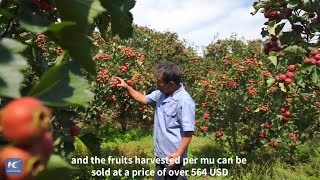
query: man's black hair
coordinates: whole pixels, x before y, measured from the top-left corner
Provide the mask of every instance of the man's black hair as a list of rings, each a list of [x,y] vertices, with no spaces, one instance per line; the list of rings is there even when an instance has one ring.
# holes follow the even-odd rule
[[[157,65],[156,65],[155,69],[156,73],[161,75],[163,80],[165,83],[169,83],[171,81],[178,85],[181,83],[181,79],[182,73],[180,67],[175,64],[175,63],[167,61],[165,61],[161,63]]]

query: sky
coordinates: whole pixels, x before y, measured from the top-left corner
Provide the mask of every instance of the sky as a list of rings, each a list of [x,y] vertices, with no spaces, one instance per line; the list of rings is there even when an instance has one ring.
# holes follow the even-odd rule
[[[250,14],[253,10],[252,3],[253,5],[254,0],[136,0],[135,6],[131,11],[134,19],[133,22],[138,25],[145,26],[158,31],[163,32],[165,31],[176,32],[181,40],[185,40],[190,44],[196,47],[199,53],[200,53],[202,47],[206,46],[213,41],[215,36],[221,39],[228,38],[233,34],[237,34],[237,37],[246,39],[247,40],[261,38],[260,32],[265,20],[262,13],[258,13],[253,16]]]

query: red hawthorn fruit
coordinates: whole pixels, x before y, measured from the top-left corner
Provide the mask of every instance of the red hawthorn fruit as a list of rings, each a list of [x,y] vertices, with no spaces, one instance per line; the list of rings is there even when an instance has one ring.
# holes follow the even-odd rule
[[[317,60],[313,58],[311,60],[311,64],[316,65],[317,64]]]
[[[290,118],[291,116],[291,112],[290,111],[286,111],[284,114],[285,117]]]
[[[53,140],[52,133],[48,131],[39,139],[29,148],[27,148],[28,150],[34,154],[36,154],[40,156],[41,161],[45,164],[46,164],[49,159],[49,158],[53,151],[54,146],[53,145]]]
[[[310,63],[311,61],[311,59],[309,58],[305,58],[304,61],[306,63]]]
[[[310,53],[313,57],[314,56],[320,53],[319,52],[319,51],[315,49],[313,50],[311,50]]]
[[[44,169],[44,164],[42,164],[38,156],[36,156],[28,151],[12,146],[6,146],[2,151],[0,157],[0,166],[2,170],[6,165],[6,159],[11,158],[17,158],[21,159],[22,167],[22,174],[18,175],[4,175],[6,176],[5,180],[33,180],[36,175],[41,171]]]
[[[271,39],[272,42],[276,42],[278,39],[278,37],[274,36],[272,36]]]
[[[43,105],[41,101],[35,98],[31,97],[24,97],[12,101],[7,104],[3,109],[0,115],[0,123],[3,129],[3,135],[6,139],[10,141],[15,145],[31,145],[34,141],[38,139],[49,129],[51,116],[52,118],[51,111],[47,107]]]
[[[266,136],[264,132],[259,132],[259,134],[257,136],[258,139],[262,139]]]
[[[284,108],[282,108],[280,109],[281,113],[285,113],[287,110]]]
[[[269,4],[265,4],[264,7],[265,11],[267,11],[271,9],[271,6]]]
[[[318,62],[320,59],[320,54],[316,54],[314,57],[314,60],[315,58]]]
[[[287,77],[291,78],[295,76],[295,73],[288,71],[286,74]]]
[[[209,128],[208,126],[201,126],[200,128],[203,132],[207,132]]]
[[[217,131],[216,133],[215,131],[215,136],[218,137],[220,137],[224,135],[224,132],[222,131]]]
[[[71,136],[76,136],[80,133],[81,129],[79,126],[75,125],[71,126],[73,127],[70,127],[69,132]]]
[[[288,70],[292,72],[294,72],[296,69],[296,65],[290,65],[287,67],[287,71]]]
[[[288,8],[285,13],[286,16],[288,17],[292,15],[293,10],[294,9]]]
[[[267,122],[266,122],[261,125],[267,129],[270,129],[271,127],[271,125]]]
[[[289,121],[289,118],[285,117],[282,117],[281,122],[283,122],[284,123]]]
[[[287,78],[283,81],[287,84],[291,84],[292,83],[292,79],[288,78]]]
[[[314,12],[310,12],[308,15],[309,18],[314,18],[316,14]]]
[[[278,142],[274,141],[270,141],[269,143],[268,141],[268,145],[272,147],[276,147],[278,144]]]
[[[280,78],[283,82],[287,77],[285,74],[281,74],[280,77]]]
[[[275,75],[275,80],[278,81],[280,81],[280,76],[278,74],[276,77]]]
[[[292,141],[296,141],[297,139],[296,135],[292,134],[290,134],[290,138]]]

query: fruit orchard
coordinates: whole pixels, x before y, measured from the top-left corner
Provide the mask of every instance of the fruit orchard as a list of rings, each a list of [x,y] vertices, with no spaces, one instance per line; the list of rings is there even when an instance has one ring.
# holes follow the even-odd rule
[[[234,36],[228,39],[214,41],[205,48],[203,57],[199,56],[192,47],[187,47],[187,43],[179,40],[177,33],[167,32],[161,33],[151,29],[134,25],[134,18],[130,12],[135,4],[134,0],[111,1],[107,0],[64,1],[56,0],[38,0],[29,1],[6,0],[0,2],[0,109],[0,162],[1,178],[5,178],[5,160],[13,156],[23,161],[23,175],[10,176],[17,179],[50,178],[71,179],[67,175],[75,169],[69,163],[75,149],[74,142],[76,138],[81,140],[90,150],[93,155],[100,155],[100,145],[103,140],[96,131],[118,126],[124,134],[131,128],[152,128],[153,114],[151,107],[142,105],[133,100],[126,91],[116,86],[118,82],[113,77],[117,76],[122,77],[134,88],[145,94],[155,90],[154,65],[164,60],[174,61],[182,68],[184,85],[197,104],[195,135],[208,137],[226,149],[230,156],[242,155],[249,156],[257,152],[282,152],[282,157],[294,162],[294,155],[299,146],[315,138],[320,133],[320,55],[319,51],[320,13],[320,0],[262,0],[252,3],[255,10],[252,14],[263,13],[266,21],[262,23],[261,40],[245,41]]]

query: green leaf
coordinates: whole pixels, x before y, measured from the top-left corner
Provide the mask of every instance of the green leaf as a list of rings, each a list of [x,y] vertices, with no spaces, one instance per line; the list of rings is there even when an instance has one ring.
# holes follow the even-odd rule
[[[62,63],[56,66],[51,67],[46,73],[42,76],[38,85],[34,86],[29,95],[37,97],[43,101],[47,104],[54,106],[68,106],[72,105],[81,106],[88,106],[90,101],[93,99],[94,95],[89,89],[90,88],[89,83],[85,79],[81,77],[80,72],[80,64],[76,61],[72,61],[70,62]]]
[[[97,137],[98,136],[92,133],[88,133],[83,135],[79,138],[85,145],[86,145],[93,155],[100,156],[100,149],[101,139]]]
[[[75,169],[76,169],[64,160],[64,159],[57,155],[51,155],[51,156],[44,171],[43,171],[37,175],[36,179],[39,180],[44,180],[42,179],[51,180],[55,180],[59,179],[60,180],[70,180],[71,178],[71,171]]]
[[[282,30],[284,27],[286,23],[280,23],[282,24],[278,24],[275,30],[275,34],[279,34]]]
[[[304,57],[306,53],[306,51],[303,47],[295,45],[291,46],[290,46],[284,49],[284,53],[288,53],[286,54],[297,56]]]
[[[317,69],[315,68],[311,78],[313,82],[313,83],[317,84],[319,80],[319,76],[317,72]]]
[[[85,32],[86,28],[87,28],[88,24],[93,23],[94,18],[101,13],[105,11],[105,10],[101,5],[99,0],[80,0],[82,1],[76,0],[67,0],[69,1],[61,0],[54,0],[55,4],[60,15],[62,21],[69,21],[76,22],[77,25],[82,32]]]
[[[62,22],[53,24],[51,24],[47,29],[47,30],[52,32],[54,33],[58,33],[64,29],[64,28],[69,26],[73,26],[77,25],[75,23],[70,21],[71,22],[67,21]]]
[[[305,84],[306,85],[304,81],[303,82],[303,77],[302,79],[299,75],[297,78],[296,76],[297,84],[297,85],[302,86],[300,87],[305,88]]]
[[[21,73],[21,70],[28,68],[28,66],[27,62],[24,58],[24,57],[16,53],[24,50],[26,46],[12,39],[3,38],[0,42],[0,95],[7,97],[16,98],[21,97],[20,90],[24,77],[23,73]]]
[[[96,22],[95,22],[99,30],[102,37],[103,38],[107,41],[107,36],[106,38],[107,32],[107,31],[109,24],[111,20],[109,15],[108,14],[108,13],[103,12],[105,13],[100,14],[96,19]]]
[[[286,87],[285,89],[284,83],[279,83],[279,88],[280,86],[281,91],[286,92],[287,92]]]
[[[133,30],[132,24],[133,20],[133,16],[129,10],[135,5],[135,2],[131,1],[132,2],[128,2],[128,0],[120,0],[118,1],[102,1],[102,6],[108,9],[108,14],[110,15],[111,21],[111,27],[112,35],[117,35],[117,34],[122,38],[127,38],[132,36]]]
[[[316,10],[316,6],[312,5],[310,1],[311,0],[304,0],[303,3],[303,7],[301,9],[308,12],[315,12]],[[312,3],[316,3],[318,2],[314,2]]]
[[[28,46],[15,40],[10,38],[3,38],[0,43],[7,49],[11,52],[14,53],[19,53],[24,51],[27,47]]]
[[[56,43],[65,50],[67,50],[72,58],[76,60],[79,60],[83,68],[84,68],[89,72],[92,74],[96,74],[96,68],[95,63],[92,59],[91,54],[90,55],[92,45],[91,41],[81,32],[78,31],[76,27],[72,26],[66,26],[59,28],[60,31],[53,31],[52,34],[49,34],[49,37],[54,37],[51,39],[55,39]]]
[[[259,9],[263,8],[264,4],[266,3],[263,2],[254,2],[252,6],[254,7],[254,11],[249,14],[255,15],[259,10]]]
[[[50,25],[50,21],[34,13],[30,12],[28,13],[24,13],[19,19],[19,23],[23,28],[27,30],[35,33],[40,34],[46,31],[48,26]]]
[[[275,31],[276,27],[276,21],[270,21],[268,24],[268,32],[272,35],[276,35]]]
[[[130,10],[135,6],[136,1],[134,0],[126,0],[128,1],[124,1],[126,2],[125,7],[125,9],[129,11]]]
[[[268,58],[274,66],[277,66],[277,56],[269,56]]]
[[[275,79],[272,77],[268,79],[267,82],[267,87],[271,87],[275,82]]]

